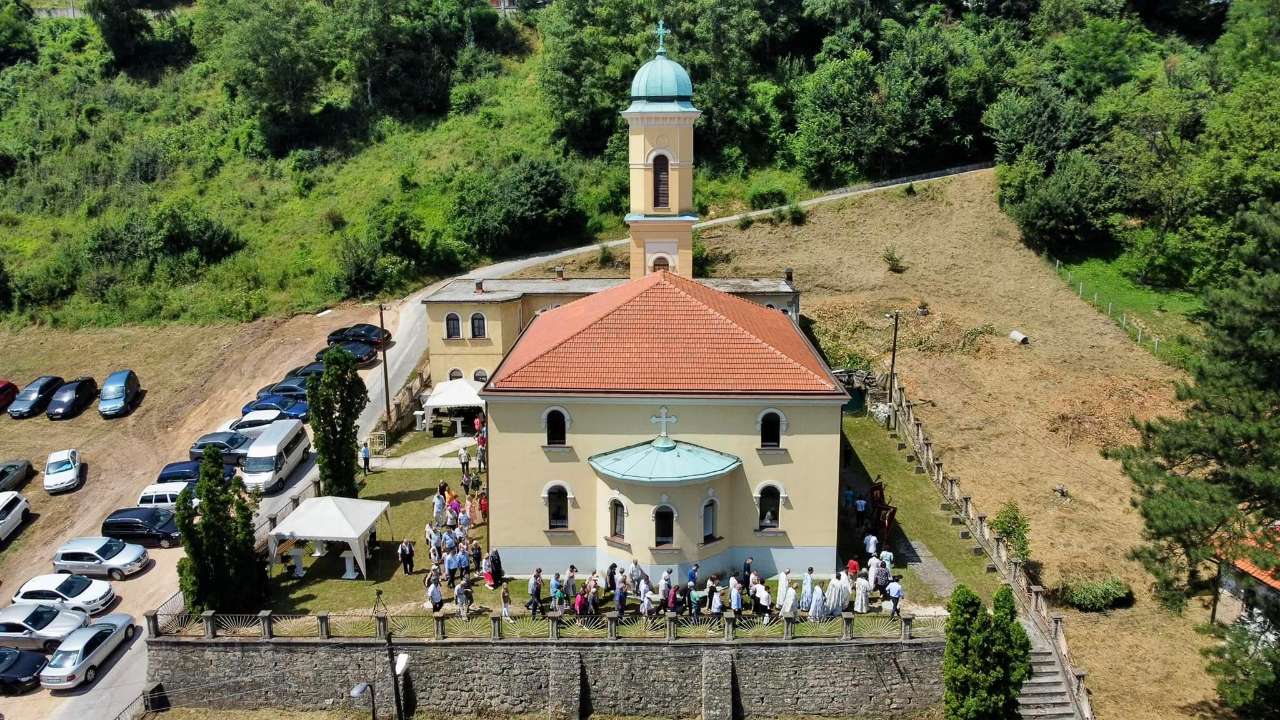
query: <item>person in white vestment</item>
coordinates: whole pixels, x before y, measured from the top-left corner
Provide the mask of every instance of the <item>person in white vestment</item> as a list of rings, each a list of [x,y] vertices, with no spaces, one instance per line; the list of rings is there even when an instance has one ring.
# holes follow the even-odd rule
[[[784,571],[779,575],[776,595],[780,603],[785,593],[786,588],[790,585],[790,568],[782,570]]]
[[[790,584],[781,589],[782,595],[780,610],[784,616],[795,611],[795,606],[797,594],[794,585]]]
[[[816,621],[825,619],[828,614],[824,595],[819,587],[812,594],[810,604],[808,608],[810,620]]]
[[[808,611],[812,600],[813,587],[814,583],[813,568],[809,567],[803,577],[802,582],[802,589],[799,602],[799,609]]]
[[[854,613],[866,613],[869,609],[869,594],[871,589],[871,585],[865,573],[860,573],[857,579],[854,606]]]

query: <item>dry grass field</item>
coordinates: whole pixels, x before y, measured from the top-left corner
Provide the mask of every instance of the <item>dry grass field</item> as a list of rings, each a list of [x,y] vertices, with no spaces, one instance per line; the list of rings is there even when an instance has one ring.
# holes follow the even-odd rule
[[[1068,634],[1075,663],[1087,669],[1095,707],[1100,717],[1151,720],[1212,715],[1214,692],[1199,652],[1206,639],[1193,629],[1208,616],[1198,602],[1183,617],[1161,610],[1147,590],[1149,579],[1125,554],[1140,540],[1141,521],[1130,505],[1130,485],[1115,463],[1100,457],[1101,449],[1136,438],[1128,420],[1176,412],[1171,385],[1177,373],[1134,345],[1120,329],[1075,296],[1034,253],[1020,243],[1017,229],[994,202],[994,173],[985,172],[919,185],[914,196],[895,189],[812,208],[804,226],[756,224],[747,229],[713,228],[702,236],[715,261],[711,274],[728,277],[781,277],[784,267],[794,267],[804,314],[838,365],[850,351],[887,368],[892,325],[884,313],[903,311],[897,368],[949,469],[984,512],[993,513],[1006,501],[1015,500],[1031,518],[1033,558],[1042,563],[1042,584],[1052,588],[1065,573],[1116,573],[1132,583],[1139,597],[1131,608],[1095,615],[1066,611]],[[596,253],[565,263],[569,276],[626,274],[623,267],[601,267]],[[891,272],[882,256],[891,245],[906,265],[905,272]],[[1030,336],[1030,345],[1018,347],[1006,338],[1014,328]],[[1052,489],[1062,483],[1071,499],[1062,502]],[[550,276],[551,266],[525,272],[527,276]],[[931,311],[923,318],[914,311],[923,301]]]

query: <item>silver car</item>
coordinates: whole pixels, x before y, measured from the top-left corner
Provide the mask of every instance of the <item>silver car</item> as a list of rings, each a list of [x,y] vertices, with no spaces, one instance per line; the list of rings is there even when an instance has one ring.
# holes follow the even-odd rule
[[[50,689],[67,689],[94,682],[101,667],[112,653],[125,641],[132,638],[136,631],[132,616],[122,613],[112,613],[104,616],[92,624],[74,631],[60,644],[39,676],[41,685]]]
[[[62,641],[74,631],[86,625],[89,615],[78,611],[62,610],[52,605],[43,604],[35,605],[22,604],[11,606],[0,611],[0,646],[40,649],[47,653],[53,652]]]
[[[56,572],[86,575],[107,576],[114,580],[120,580],[145,568],[149,560],[146,550],[139,545],[128,543],[118,539],[102,537],[75,538],[61,546],[53,557],[52,563]]]

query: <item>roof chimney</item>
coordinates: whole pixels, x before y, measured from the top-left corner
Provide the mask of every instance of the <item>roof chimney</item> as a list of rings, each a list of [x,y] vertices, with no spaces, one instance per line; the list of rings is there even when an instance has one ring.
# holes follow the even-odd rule
[[[557,280],[565,280],[565,270],[564,266],[558,266],[555,268],[556,276]]]
[[[784,275],[785,281],[789,284],[793,284],[793,279],[794,273],[793,269],[788,267],[784,271]]]
[[[475,293],[479,294],[484,293],[483,279],[477,279],[475,282]]]

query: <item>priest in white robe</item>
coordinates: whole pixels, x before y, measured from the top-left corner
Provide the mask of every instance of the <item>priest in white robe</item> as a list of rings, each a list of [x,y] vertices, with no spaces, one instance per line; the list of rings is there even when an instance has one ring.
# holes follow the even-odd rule
[[[802,588],[799,603],[800,610],[808,610],[811,603],[814,583],[813,568],[809,567],[803,577],[802,582]]]
[[[824,594],[819,587],[817,590],[812,593],[808,610],[810,620],[816,621],[826,619],[827,611]]]
[[[787,588],[790,584],[790,568],[783,570],[778,579],[777,590],[775,595],[779,600],[781,602]]]
[[[854,609],[854,613],[867,613],[869,610],[869,597],[871,585],[865,573],[860,573],[855,584]]]
[[[786,615],[795,611],[796,606],[797,593],[794,584],[790,584],[782,588],[782,597],[780,609],[782,615]]]

